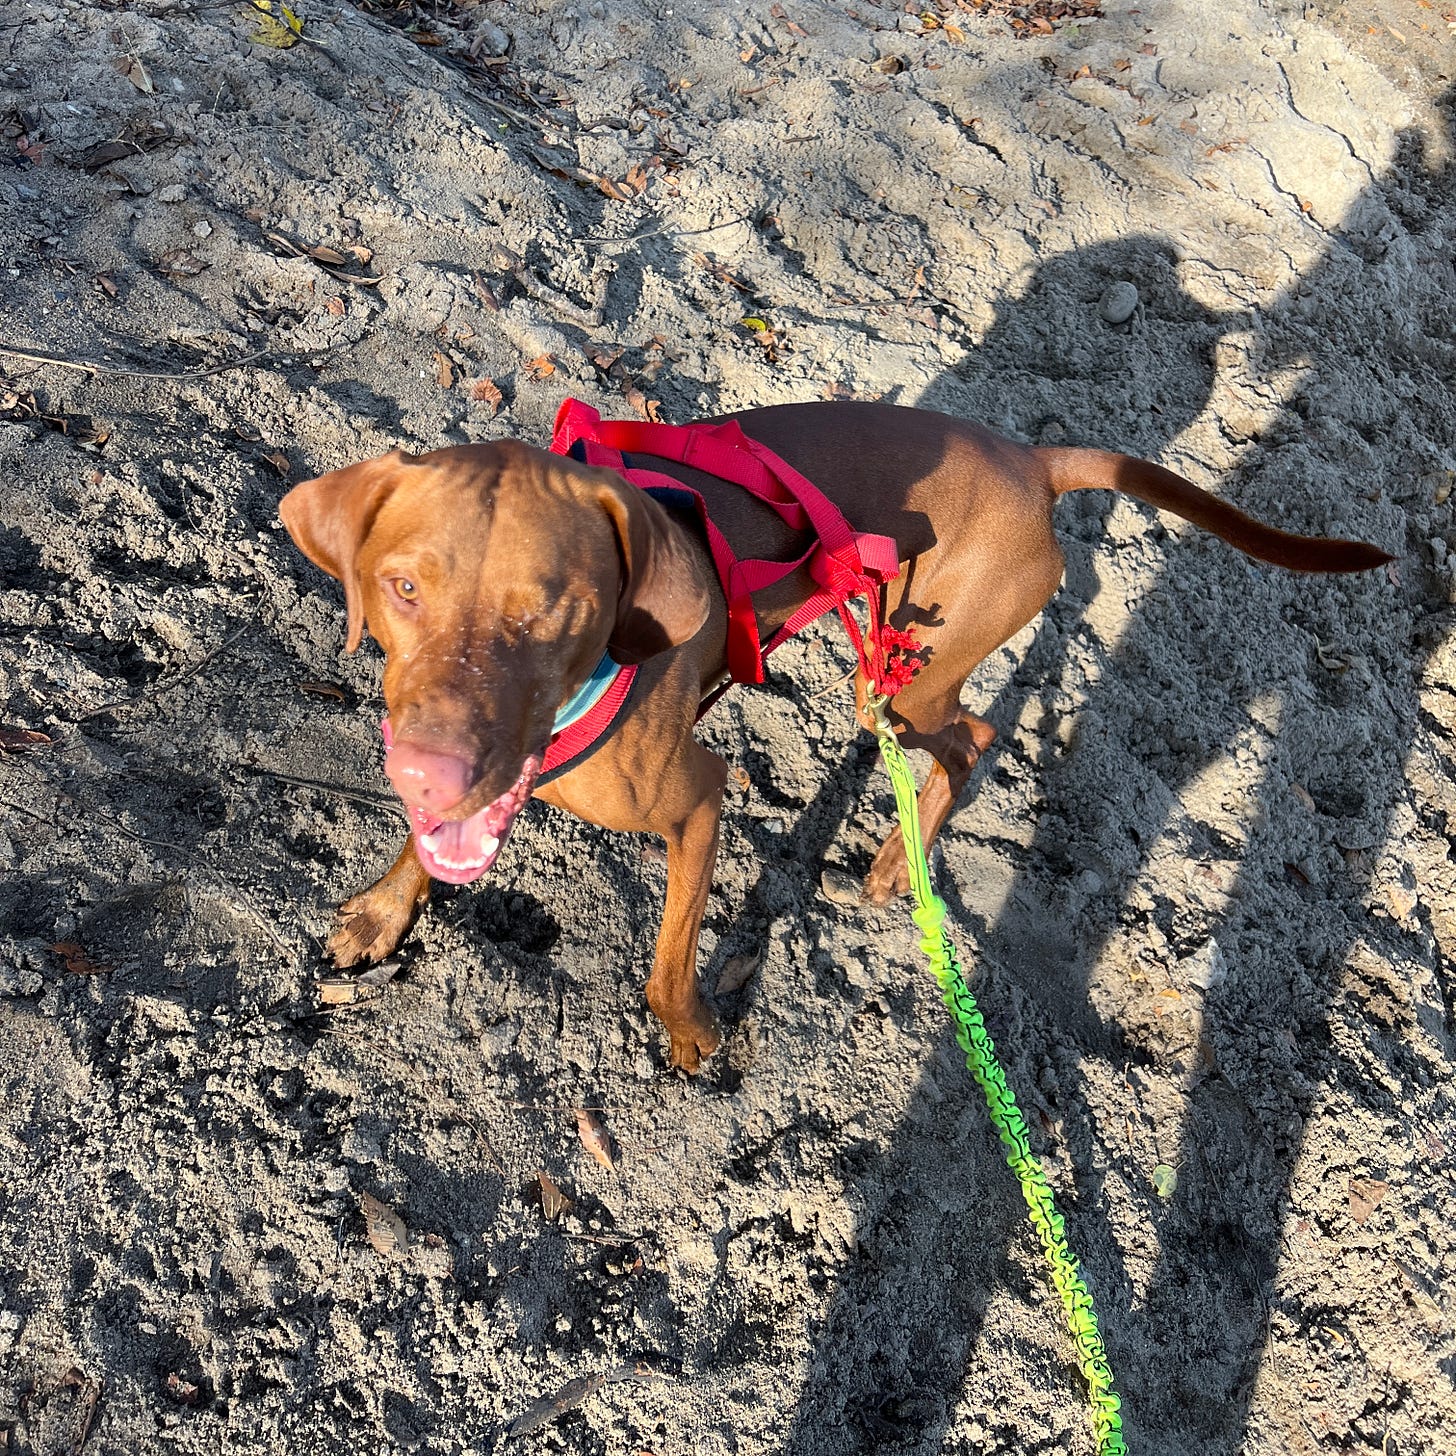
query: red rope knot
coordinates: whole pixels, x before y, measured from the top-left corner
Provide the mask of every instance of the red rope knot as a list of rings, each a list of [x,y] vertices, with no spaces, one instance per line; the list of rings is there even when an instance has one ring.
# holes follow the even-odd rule
[[[924,649],[913,630],[899,630],[884,623],[879,630],[879,644],[883,661],[883,668],[880,678],[880,692],[886,696],[893,696],[906,687],[923,665]]]

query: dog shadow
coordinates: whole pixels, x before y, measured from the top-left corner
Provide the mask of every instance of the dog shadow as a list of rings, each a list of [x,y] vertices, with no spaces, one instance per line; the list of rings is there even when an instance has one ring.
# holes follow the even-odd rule
[[[1083,496],[1058,507],[1058,532],[1069,554],[1068,584],[1043,614],[1030,650],[985,714],[1002,734],[978,772],[997,774],[997,755],[1032,756],[1045,804],[999,913],[982,919],[939,877],[976,991],[1020,1066],[1012,1071],[1038,1146],[1062,1167],[1060,1205],[1099,1311],[1132,1442],[1145,1451],[1242,1451],[1264,1352],[1292,1177],[1317,1089],[1342,1074],[1328,1020],[1355,917],[1331,913],[1331,900],[1359,908],[1373,858],[1337,854],[1331,824],[1358,822],[1365,842],[1378,845],[1388,832],[1415,712],[1411,688],[1422,666],[1406,647],[1420,603],[1380,576],[1292,581],[1251,563],[1231,586],[1228,547],[1192,538],[1177,547],[1115,644],[1102,645],[1086,620],[1095,585],[1089,557],[1111,503]],[[993,1294],[1028,1299],[1045,1280],[1038,1252],[969,1075],[943,1070],[958,1059],[946,1027],[896,1130],[842,1171],[858,1230],[813,1336],[809,1370],[782,1448],[790,1456],[875,1449],[886,1443],[937,1450],[950,1429],[970,1353],[996,1337],[986,1315]],[[1066,433],[1056,406],[1074,387],[1099,404],[1107,436],[1077,439],[1158,459],[1208,404],[1215,342],[1235,321],[1210,315],[1180,290],[1168,244],[1134,238],[1050,259],[1021,299],[1001,301],[988,339],[919,402],[1050,442]],[[1269,344],[1266,371],[1304,365],[1306,382],[1263,433],[1273,443],[1301,434],[1328,381],[1376,370],[1348,336],[1391,289],[1378,220],[1397,216],[1409,230],[1452,222],[1453,168],[1431,168],[1424,138],[1413,131],[1316,266],[1252,324]],[[1202,1016],[1180,1043],[1129,1016],[1112,1038],[1124,1050],[1109,1058],[1099,963],[1127,948],[1155,943],[1167,958],[1202,955],[1225,970],[1202,991]],[[1193,782],[1250,742],[1265,761],[1307,785],[1325,820],[1308,870],[1283,864],[1286,805],[1267,772],[1240,839],[1216,814],[1201,822],[1178,807]],[[1136,1117],[1138,1053],[1183,1067],[1188,1088],[1178,1145],[1153,1152],[1094,1119],[1108,1079],[1120,1072]],[[1134,889],[1155,855],[1166,846],[1234,868],[1220,908],[1191,925]],[[1311,641],[1343,640],[1362,656],[1360,674],[1317,676],[1314,703],[1277,682],[1280,617]],[[1066,749],[1022,745],[1014,732],[1034,697],[1081,672],[1087,682]],[[1223,492],[1265,518],[1281,519],[1279,453],[1254,442]],[[1127,1268],[1101,1186],[1114,1176],[1129,1190],[1158,1247],[1150,1275]],[[1311,744],[1374,701],[1360,754],[1341,757],[1338,783]],[[1107,282],[1137,278],[1143,311],[1121,329],[1088,321]],[[1084,1424],[1083,1398],[1064,1337],[1058,1361],[1066,1387],[1047,1427]],[[1192,641],[1177,680],[1149,681],[1161,641]],[[1351,527],[1401,551],[1345,487],[1338,502]],[[1297,324],[1312,293],[1342,322],[1317,339]],[[1177,1169],[1176,1191],[1164,1201],[1149,1186],[1152,1161]],[[1352,465],[1336,442],[1322,445],[1331,480],[1349,479]],[[1277,914],[1261,921],[1242,905],[1241,888],[1256,885]],[[1148,402],[1130,381],[1175,379]],[[1136,809],[1109,805],[1132,775]],[[965,834],[950,820],[950,858]],[[865,775],[856,749],[846,783]],[[1298,1077],[1287,1070],[1291,1044],[1299,1048]],[[1442,438],[1435,403],[1427,439]],[[1319,533],[1315,518],[1288,524]]]

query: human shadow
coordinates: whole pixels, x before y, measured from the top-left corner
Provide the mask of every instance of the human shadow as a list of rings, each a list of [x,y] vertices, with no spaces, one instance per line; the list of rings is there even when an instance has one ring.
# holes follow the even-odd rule
[[[1333,1078],[1358,1086],[1335,1052],[1330,1008],[1354,940],[1403,935],[1363,909],[1376,847],[1389,831],[1415,712],[1417,584],[1382,574],[1346,579],[1284,577],[1195,534],[1159,542],[1165,563],[1138,592],[1132,620],[1108,641],[1087,618],[1097,584],[1089,559],[1110,503],[1081,498],[1058,507],[1070,582],[1044,613],[1031,649],[987,714],[1004,736],[979,772],[1019,759],[1040,777],[1042,810],[999,910],[980,920],[945,886],[978,992],[1015,1058],[1037,1143],[1058,1161],[1070,1236],[1100,1309],[1134,1444],[1145,1451],[1240,1451],[1265,1348],[1291,1182],[1316,1091]],[[1018,1201],[988,1134],[968,1119],[985,1115],[968,1077],[952,1102],[945,1091],[946,1032],[903,1121],[868,1164],[846,1172],[860,1227],[813,1340],[810,1370],[783,1448],[793,1456],[876,1448],[889,1440],[934,1449],[947,1431],[994,1289],[1023,1293],[1042,1277]],[[1371,422],[1394,352],[1420,353],[1421,330],[1390,318],[1383,349],[1370,341],[1397,296],[1415,315],[1442,307],[1439,288],[1411,289],[1409,257],[1391,241],[1452,222],[1456,169],[1429,165],[1426,139],[1413,130],[1312,270],[1242,328],[1255,338],[1257,372],[1303,369],[1303,383],[1241,447],[1222,493],[1254,513],[1306,532],[1367,536],[1400,553],[1404,518],[1358,486],[1390,487]],[[1072,381],[1097,402],[1105,428],[1076,440],[1158,458],[1207,399],[1207,369],[1161,412],[1137,397],[1119,362],[1145,320],[1114,329],[1095,321],[1096,294],[1114,276],[1138,278],[1148,316],[1188,306],[1156,239],[1135,239],[1050,260],[1022,299],[1001,301],[988,341],[920,402],[1049,438],[1063,435],[1057,404]],[[1139,1059],[1182,1077],[1187,1096],[1165,1141],[1140,1101]],[[1178,903],[1142,886],[1145,870],[1167,858],[1210,876],[1204,892]],[[1440,404],[1411,399],[1396,458],[1431,458]],[[1239,320],[1196,317],[1180,330],[1147,330],[1145,347],[1207,347]],[[1255,802],[1223,805],[1217,777],[1232,756],[1261,776]],[[1322,399],[1337,394],[1359,437],[1318,428]],[[1155,1014],[1132,975],[1177,994],[1177,1021]],[[1176,1192],[1160,1200],[1149,1176],[1158,1161],[1177,1171]],[[1319,475],[1332,483],[1317,512],[1295,504]],[[1112,1065],[1097,1030],[1113,1024],[1127,1065]],[[1154,1232],[1156,1256],[1135,1255],[1130,1225]],[[1065,689],[1079,691],[1071,733],[1041,735],[1075,706]],[[1022,717],[1037,692],[1047,707],[1039,724]],[[1105,1112],[1114,1086],[1126,1105]]]

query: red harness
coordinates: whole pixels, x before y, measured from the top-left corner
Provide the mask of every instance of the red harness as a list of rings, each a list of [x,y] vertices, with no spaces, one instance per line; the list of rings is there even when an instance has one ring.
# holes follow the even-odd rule
[[[784,460],[744,434],[738,424],[676,426],[626,421],[602,421],[596,409],[568,398],[557,413],[551,451],[615,471],[662,502],[696,510],[728,605],[726,652],[730,683],[762,683],[765,657],[780,645],[831,609],[840,614],[868,681],[885,694],[897,692],[916,669],[906,658],[917,649],[913,638],[881,622],[880,587],[899,575],[899,551],[893,538],[855,531],[826,496]],[[813,533],[814,540],[800,556],[788,561],[740,559],[710,517],[701,494],[668,475],[634,466],[628,452],[676,461],[740,486],[776,512],[791,530]],[[550,740],[540,781],[564,772],[603,739],[628,700],[638,668],[624,666],[595,707]],[[817,589],[763,645],[751,596],[802,567],[807,569]],[[867,599],[869,630],[862,634],[847,604],[856,595]],[[715,700],[727,685],[704,701],[699,717]]]

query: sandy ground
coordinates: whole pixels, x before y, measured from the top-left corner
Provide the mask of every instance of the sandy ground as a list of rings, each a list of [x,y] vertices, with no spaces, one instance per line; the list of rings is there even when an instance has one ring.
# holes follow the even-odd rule
[[[1022,35],[1003,15],[876,4],[525,3],[392,11],[305,0],[305,44],[266,49],[244,4],[10,2],[0,8],[0,344],[174,375],[234,362],[204,379],[138,379],[0,358],[0,1231],[0,1450],[23,1454],[596,1451],[609,1453],[1090,1452],[1084,1400],[1025,1219],[900,907],[875,913],[824,894],[825,870],[862,873],[890,818],[889,786],[849,712],[846,646],[827,630],[783,651],[770,690],[732,696],[702,729],[749,781],[732,799],[703,948],[707,986],[761,957],[747,983],[716,997],[730,1035],[702,1078],[672,1075],[641,994],[664,876],[656,848],[533,807],[489,883],[437,897],[390,985],[358,1007],[321,1011],[313,984],[331,908],[389,863],[402,823],[380,772],[378,652],[343,657],[339,591],[291,549],[274,511],[287,482],[383,450],[513,434],[541,442],[562,396],[667,418],[835,394],[927,403],[1035,440],[1101,444],[1150,456],[1283,525],[1373,538],[1403,559],[1366,579],[1293,579],[1130,504],[1079,496],[1059,508],[1069,567],[1062,595],[965,690],[1003,734],[943,839],[939,883],[1096,1294],[1137,1453],[1456,1452],[1453,1057],[1456,464],[1456,184],[1451,107],[1456,38],[1440,4],[1148,3]],[[611,1381],[533,1435],[508,1423],[568,1383],[653,1361],[655,1376]],[[620,1154],[605,1170],[577,1141],[574,1106],[599,1107]],[[381,1254],[366,1238],[363,1194],[399,1213],[408,1243]],[[1130,319],[1108,324],[1098,302],[1119,281],[1139,291]],[[538,1170],[572,1201],[547,1221]]]

